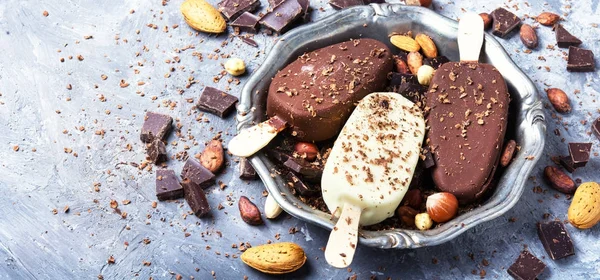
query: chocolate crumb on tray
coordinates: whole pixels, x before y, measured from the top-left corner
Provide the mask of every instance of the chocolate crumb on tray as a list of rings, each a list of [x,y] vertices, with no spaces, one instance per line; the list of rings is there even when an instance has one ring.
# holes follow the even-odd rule
[[[197,105],[200,110],[211,113],[222,118],[226,117],[234,108],[236,103],[238,102],[238,98],[234,96],[221,91],[215,88],[211,87],[205,87],[201,95]]]

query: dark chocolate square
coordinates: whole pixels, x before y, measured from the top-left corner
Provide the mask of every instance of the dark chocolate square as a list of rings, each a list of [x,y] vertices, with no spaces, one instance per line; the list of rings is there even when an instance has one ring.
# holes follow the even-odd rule
[[[591,72],[595,71],[595,64],[594,55],[592,51],[575,47],[570,45],[569,50],[567,66],[567,70],[573,72]]]
[[[215,175],[193,158],[189,158],[186,162],[183,168],[181,175],[182,179],[188,179],[188,180],[202,188],[206,188],[210,186],[214,183],[215,179]]]
[[[217,4],[219,10],[229,21],[236,18],[245,12],[251,12],[255,10],[260,6],[260,0],[224,0]]]
[[[513,30],[520,25],[521,19],[511,12],[501,7],[499,7],[491,13],[493,20],[493,29],[492,33],[497,36],[504,38],[507,35]]]
[[[282,33],[286,31],[290,27],[288,26],[302,15],[303,9],[297,0],[285,0],[275,7],[272,12],[267,13],[261,20],[260,23],[266,27],[278,33]]]
[[[511,265],[507,271],[509,275],[518,280],[535,280],[544,270],[546,266],[543,262],[526,250],[524,250],[519,256],[515,262],[515,263]]]
[[[568,32],[562,25],[558,24],[556,24],[554,28],[557,43],[558,47],[563,48],[567,48],[570,46],[576,46],[581,45],[582,41]]]
[[[155,139],[163,140],[167,134],[170,130],[172,125],[172,119],[170,116],[162,114],[151,112],[147,112],[144,118],[144,122],[141,131],[140,138],[143,143],[148,143]]]
[[[592,131],[595,136],[600,140],[600,118],[599,118],[595,120],[594,121],[592,124]]]
[[[165,169],[157,169],[156,172],[156,195],[159,201],[178,199],[184,196],[184,192],[183,188],[179,182],[175,173],[173,170]]]
[[[163,141],[159,139],[154,139],[151,143],[147,148],[147,152],[148,158],[151,161],[156,164],[161,163],[167,161],[167,154],[165,145]]]
[[[574,164],[571,159],[571,158],[570,154],[569,156],[561,156],[560,159],[560,163],[568,172],[573,173],[576,169],[576,167],[574,165]]]
[[[235,105],[238,101],[237,97],[230,95],[215,88],[209,87],[205,87],[201,94],[200,99],[198,103],[198,108],[203,111],[211,113],[223,118],[233,110]]]
[[[248,12],[244,12],[238,17],[230,24],[233,28],[237,28],[242,32],[256,33],[257,29],[257,25],[259,21],[259,17],[256,16]],[[243,41],[243,36],[242,39]]]
[[[287,182],[288,186],[291,186],[296,192],[297,193],[304,196],[313,196],[321,192],[317,189],[310,186],[306,184],[297,176],[292,172],[288,172],[286,175]]]
[[[255,170],[247,158],[240,158],[240,159],[239,165],[240,173],[239,177],[242,179],[251,180],[256,178],[257,174]]]
[[[184,189],[184,196],[188,204],[195,215],[199,217],[203,217],[207,215],[210,211],[210,206],[207,199],[206,195],[201,186],[188,179],[185,179],[181,182]]]
[[[570,236],[566,228],[562,222],[558,221],[552,221],[544,223],[538,223],[538,234],[541,241],[546,251],[550,257],[554,260],[561,259],[575,254],[574,247]]]
[[[571,159],[575,168],[579,168],[585,166],[589,160],[592,146],[592,143],[569,143],[568,146]]]

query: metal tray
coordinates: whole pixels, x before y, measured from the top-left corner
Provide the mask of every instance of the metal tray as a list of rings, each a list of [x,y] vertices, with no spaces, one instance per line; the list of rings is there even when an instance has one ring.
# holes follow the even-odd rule
[[[395,4],[373,4],[343,10],[314,23],[305,25],[283,35],[270,51],[267,58],[260,68],[253,73],[244,87],[238,107],[238,130],[265,120],[266,97],[271,78],[282,68],[305,52],[354,38],[374,38],[388,44],[391,50],[397,49],[389,43],[388,35],[393,32],[403,32],[424,33],[430,35],[436,43],[440,53],[455,61],[459,60],[456,38],[458,26],[457,22],[425,8]],[[542,105],[535,86],[527,76],[518,68],[498,42],[487,33],[480,61],[492,64],[499,70],[506,80],[512,98],[509,121],[510,125],[507,132],[521,147],[513,162],[504,172],[492,196],[480,206],[451,220],[444,224],[428,231],[422,231],[398,229],[381,231],[372,231],[360,230],[359,242],[365,246],[384,248],[414,248],[436,245],[450,240],[467,230],[481,223],[497,218],[514,206],[522,194],[528,176],[543,151],[546,126]],[[286,212],[298,218],[331,230],[335,221],[330,220],[330,214],[315,210],[295,197],[285,184],[282,178],[272,171],[276,166],[261,151],[249,159],[270,193]]]

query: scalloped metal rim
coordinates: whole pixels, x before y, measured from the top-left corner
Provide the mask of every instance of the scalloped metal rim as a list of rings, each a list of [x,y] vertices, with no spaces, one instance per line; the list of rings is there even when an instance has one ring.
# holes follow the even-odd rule
[[[514,206],[522,195],[527,178],[543,151],[545,141],[544,137],[546,128],[542,104],[538,96],[536,88],[529,78],[518,68],[498,42],[486,33],[484,54],[493,56],[494,64],[503,75],[508,84],[514,87],[521,100],[521,107],[516,126],[517,130],[516,137],[522,148],[503,175],[493,196],[483,205],[457,217],[451,221],[431,230],[421,231],[399,229],[383,231],[361,231],[360,243],[369,247],[388,248],[415,248],[435,245],[449,241],[469,229],[481,223],[497,218]],[[448,29],[457,30],[457,22],[425,8],[395,4],[372,4],[343,10],[314,23],[305,25],[283,35],[270,51],[265,61],[259,69],[255,71],[243,88],[237,116],[239,130],[262,120],[264,116],[255,110],[253,96],[263,94],[260,89],[274,74],[273,65],[281,64],[285,57],[281,54],[290,53],[293,47],[300,48],[300,42],[305,45],[318,40],[308,34],[318,34],[342,20],[351,20],[359,22],[369,18],[373,21],[390,16],[415,18],[425,17]],[[258,153],[249,159],[269,191],[285,211],[298,218],[331,230],[335,224],[327,213],[312,209],[290,194],[280,177],[269,170],[274,166],[262,153]],[[297,44],[291,47],[291,41]]]

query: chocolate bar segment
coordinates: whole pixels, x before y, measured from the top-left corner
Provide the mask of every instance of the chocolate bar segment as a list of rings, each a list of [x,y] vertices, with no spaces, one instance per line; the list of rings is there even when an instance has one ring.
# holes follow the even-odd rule
[[[188,179],[183,179],[182,183],[184,190],[184,196],[188,204],[193,212],[196,216],[201,217],[206,216],[210,211],[210,205],[209,205],[204,191],[199,185]]]
[[[159,201],[178,199],[184,196],[184,192],[183,188],[179,182],[174,171],[169,169],[157,169],[156,172],[156,195]]]
[[[149,143],[156,138],[160,140],[164,139],[167,134],[170,130],[172,126],[172,119],[170,116],[162,114],[151,112],[147,112],[144,118],[144,122],[142,127],[140,136],[140,140],[145,143]]]
[[[507,35],[513,30],[520,25],[521,19],[511,12],[503,8],[499,7],[491,13],[493,20],[493,29],[492,33],[497,36],[504,38]]]
[[[560,159],[560,163],[568,172],[573,173],[576,169],[570,155],[568,156],[561,156]]]
[[[595,120],[594,121],[592,124],[592,131],[595,136],[600,140],[600,118],[599,118]]]
[[[288,172],[286,176],[287,182],[289,186],[293,187],[293,188],[296,192],[297,193],[304,196],[313,196],[319,193],[319,190],[315,188],[311,187],[307,185],[297,176],[292,172]]]
[[[518,280],[534,280],[543,272],[546,267],[546,265],[536,257],[529,252],[530,251],[525,250],[520,254],[515,263],[511,265],[507,271],[509,275]]]
[[[562,222],[558,221],[552,221],[545,223],[539,223],[537,228],[539,237],[546,251],[551,258],[555,260],[561,259],[575,254],[574,247],[570,236],[566,228]]]
[[[558,24],[556,24],[554,28],[555,30],[556,39],[558,47],[563,48],[567,48],[571,46],[579,46],[582,42],[582,41],[568,32],[562,25]]]
[[[579,168],[585,166],[589,160],[591,151],[592,143],[569,143],[568,146],[571,159],[575,168]]]
[[[227,20],[231,20],[236,18],[245,12],[251,12],[261,5],[259,0],[223,0],[218,4],[219,10],[227,19]]]
[[[165,145],[163,141],[159,139],[154,139],[151,143],[147,148],[147,153],[149,160],[156,164],[161,163],[167,161],[167,154]]]
[[[211,113],[220,117],[220,118],[224,118],[226,116],[234,109],[234,105],[238,102],[238,98],[234,96],[221,91],[215,88],[209,87],[205,87],[201,94],[200,99],[197,105],[200,110]]]
[[[256,16],[248,12],[244,12],[230,24],[233,28],[238,28],[240,32],[256,33],[257,29],[257,25],[259,21],[259,17]],[[245,37],[241,37],[243,41],[243,39]]]
[[[595,71],[595,66],[594,55],[592,51],[575,47],[570,45],[569,50],[567,66],[567,70],[571,72],[591,72]]]
[[[363,0],[329,0],[329,4],[336,9],[342,9],[350,7],[359,5],[363,5],[365,4]]]
[[[285,0],[275,7],[272,12],[267,13],[261,20],[260,23],[266,27],[278,33],[282,33],[286,31],[290,27],[288,26],[302,15],[303,9],[297,0]]]
[[[210,186],[214,183],[215,179],[215,175],[203,166],[197,161],[195,159],[189,158],[186,162],[183,168],[181,175],[182,179],[187,179],[198,186],[202,188],[206,188]]]
[[[255,170],[247,158],[240,158],[239,166],[240,172],[239,178],[249,180],[256,178],[257,174]]]
[[[242,36],[243,37],[239,37],[243,42],[249,45],[254,47],[258,47],[258,44],[253,39]]]

